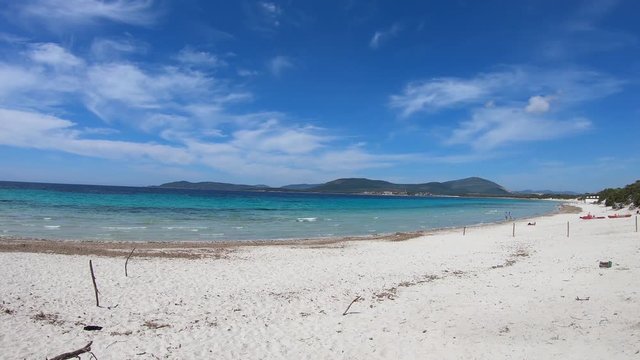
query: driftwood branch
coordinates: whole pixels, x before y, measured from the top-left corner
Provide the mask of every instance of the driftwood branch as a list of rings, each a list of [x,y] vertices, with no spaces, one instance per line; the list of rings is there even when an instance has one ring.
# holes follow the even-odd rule
[[[587,297],[581,298],[577,296],[575,300],[578,301],[586,301],[590,300],[590,297]]]
[[[124,269],[125,267],[125,277],[127,277],[128,276],[127,269],[128,262],[129,260],[136,248],[134,247],[126,259]]]
[[[89,263],[92,280],[95,293],[96,301],[96,306],[99,307],[100,307],[99,303],[98,288],[97,290],[96,280],[91,260],[89,260]]]
[[[350,308],[353,304],[361,299],[361,298],[362,297],[358,296],[353,300],[352,301],[343,313],[342,315],[344,316],[347,315]]]
[[[61,354],[55,357],[50,359],[51,360],[64,360],[68,359],[77,358],[82,354],[91,352],[91,349],[92,341],[86,345],[82,348],[77,350]],[[95,354],[94,357],[95,359]]]

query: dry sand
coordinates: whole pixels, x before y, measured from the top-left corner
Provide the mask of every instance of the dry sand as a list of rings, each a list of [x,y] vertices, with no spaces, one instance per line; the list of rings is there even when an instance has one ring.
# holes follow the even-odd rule
[[[512,223],[470,228],[435,232],[416,237],[400,236],[404,241],[386,240],[295,242],[271,246],[206,246],[190,244],[142,244],[128,263],[129,277],[124,276],[124,261],[132,244],[103,244],[94,249],[87,244],[75,242],[1,241],[0,249],[0,331],[0,359],[42,359],[77,349],[92,341],[92,350],[98,359],[419,359],[443,358],[448,359],[640,359],[640,233],[635,232],[635,217],[619,219],[580,220],[577,214],[565,214],[517,220],[514,238]],[[93,262],[102,307],[96,307],[88,263]],[[613,212],[601,206],[580,204],[584,213],[609,215]],[[101,331],[83,331],[85,325],[102,325]],[[599,261],[612,260],[612,268],[599,268]],[[342,315],[349,304],[357,297],[347,314]]]

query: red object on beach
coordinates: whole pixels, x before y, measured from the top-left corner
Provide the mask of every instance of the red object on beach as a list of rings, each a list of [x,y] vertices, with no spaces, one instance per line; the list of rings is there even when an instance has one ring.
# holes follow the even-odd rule
[[[631,214],[627,214],[623,215],[613,214],[615,215],[610,215],[607,217],[612,218],[626,218],[631,217]]]
[[[589,214],[584,216],[580,216],[580,218],[585,220],[598,219],[603,219],[606,217],[602,216],[596,216],[589,213]]]

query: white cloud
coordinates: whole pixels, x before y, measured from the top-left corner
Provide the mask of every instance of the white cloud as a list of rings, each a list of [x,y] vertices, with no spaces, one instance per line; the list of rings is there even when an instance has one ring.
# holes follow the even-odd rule
[[[609,76],[593,71],[576,69],[563,71],[551,70],[543,70],[535,68],[519,66],[513,66],[505,70],[482,74],[469,78],[435,78],[430,80],[409,82],[405,87],[402,93],[390,96],[389,106],[400,111],[401,116],[406,117],[422,112],[432,112],[450,108],[466,106],[477,106],[482,104],[491,103],[495,104],[497,99],[504,103],[512,103],[517,102],[523,97],[529,98],[534,93],[547,93],[552,95],[555,104],[559,106],[566,106],[604,97],[620,91],[623,82]],[[547,101],[551,98],[547,96]]]
[[[90,58],[83,59],[55,44],[26,44],[17,65],[0,61],[0,145],[11,146],[125,161],[131,164],[169,164],[192,167],[204,166],[219,172],[225,176],[250,177],[266,182],[298,182],[343,175],[365,169],[395,166],[401,161],[413,161],[406,157],[370,153],[363,147],[350,145],[345,137],[337,137],[326,130],[305,124],[298,124],[279,112],[230,113],[229,108],[234,104],[252,99],[252,94],[208,73],[195,70],[190,66],[163,66],[114,60],[105,62],[94,53]],[[89,110],[110,124],[109,130],[87,125],[85,110]],[[293,65],[287,57],[278,57],[272,62],[274,75]],[[136,135],[155,140],[135,141]]]
[[[554,120],[531,114],[518,108],[503,107],[499,108],[478,108],[473,111],[472,118],[459,124],[457,128],[453,130],[451,137],[447,140],[447,144],[460,144],[469,145],[478,150],[488,150],[514,143],[532,141],[542,141],[555,139],[578,134],[590,129],[592,125],[590,121],[583,118],[579,118],[563,121]]]
[[[150,25],[154,23],[157,17],[157,13],[154,9],[154,0],[115,0],[111,1],[95,0],[35,0],[22,4],[20,9],[23,15],[30,17],[36,17],[50,25],[56,27],[61,27],[85,24],[100,20],[105,20],[136,25]]]
[[[484,74],[469,79],[453,78],[436,78],[425,81],[416,81],[408,83],[401,95],[391,95],[390,100],[390,107],[400,109],[402,116],[409,116],[422,111],[433,111],[458,106],[465,104],[482,103],[494,100],[488,98],[496,93],[501,89],[512,87],[523,80],[524,74],[520,69],[516,68],[507,71]]]
[[[293,67],[294,66],[292,61],[289,57],[285,56],[276,56],[269,61],[267,65],[270,72],[275,76],[280,76],[284,71]]]
[[[84,63],[81,59],[70,53],[59,45],[52,43],[41,43],[32,45],[29,55],[32,60],[39,63],[42,63],[53,66],[66,67],[74,67],[83,65]]]
[[[10,33],[0,32],[0,42],[4,42],[10,44],[16,44],[27,43],[29,39],[22,36],[15,35]]]
[[[282,13],[282,9],[276,4],[272,2],[268,2],[264,1],[258,3],[259,7],[265,15],[265,16],[269,17],[274,25],[278,26],[279,22],[278,18]]]
[[[550,103],[548,98],[541,96],[536,95],[529,98],[529,102],[525,108],[525,111],[531,113],[543,113],[549,111],[550,107]]]
[[[232,145],[242,149],[252,149],[267,152],[290,154],[306,154],[322,147],[332,139],[317,133],[318,129],[311,127],[282,127],[277,119],[270,119],[261,124],[257,128],[239,130],[233,133]]]
[[[212,67],[216,67],[225,66],[226,62],[215,55],[205,51],[198,51],[190,47],[186,47],[181,50],[177,56],[177,60],[183,63],[195,66]]]
[[[193,156],[182,148],[150,143],[140,143],[125,141],[91,139],[83,138],[83,132],[76,129],[76,124],[70,121],[39,113],[0,108],[0,144],[19,147],[61,151],[79,155],[111,159],[148,159],[165,163],[187,164],[193,161]]]
[[[31,89],[38,85],[39,81],[39,75],[36,73],[24,67],[5,64],[0,63],[0,100],[13,95],[17,92],[20,92]]]
[[[203,100],[214,101],[219,96],[215,96],[217,81],[212,78],[200,72],[171,67],[166,67],[153,72],[144,70],[136,65],[128,63],[110,63],[90,66],[87,75],[88,84],[85,89],[88,97],[88,104],[92,111],[107,120],[117,115],[118,112],[143,110],[154,111],[185,111],[185,107]],[[225,92],[220,95],[220,101],[226,100],[231,94]],[[112,116],[110,109],[117,110]],[[125,106],[125,108],[116,108],[114,106]]]
[[[95,58],[109,61],[120,58],[123,55],[138,53],[143,53],[147,51],[147,45],[141,42],[131,38],[119,39],[97,38],[93,40],[91,47],[91,52]]]
[[[268,1],[259,1],[254,3],[245,3],[244,7],[247,25],[252,29],[266,35],[272,35],[280,28],[284,13],[284,12],[281,6],[274,2]]]
[[[401,30],[401,27],[397,24],[395,24],[388,29],[376,31],[370,40],[369,45],[372,49],[377,49],[384,43],[397,36]]]

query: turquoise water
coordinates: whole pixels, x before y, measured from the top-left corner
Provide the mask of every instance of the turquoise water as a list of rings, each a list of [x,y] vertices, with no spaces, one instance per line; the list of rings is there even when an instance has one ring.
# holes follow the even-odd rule
[[[224,192],[100,186],[13,183],[0,182],[0,237],[22,237],[54,239],[101,240],[208,241],[290,239],[379,234],[463,226],[503,221],[507,211],[516,218],[545,214],[556,210],[557,202],[510,199],[476,198],[405,197],[249,192]]]

